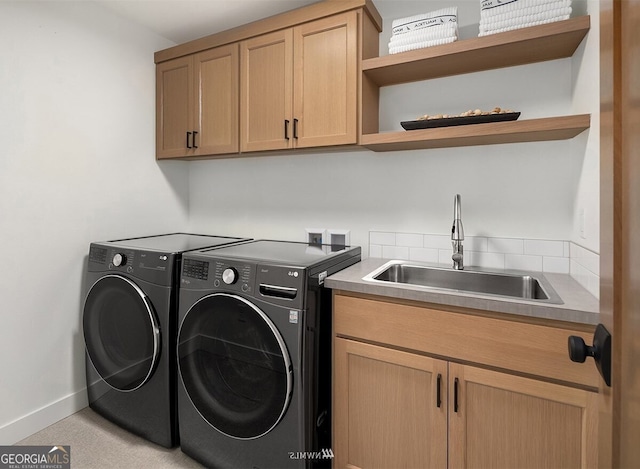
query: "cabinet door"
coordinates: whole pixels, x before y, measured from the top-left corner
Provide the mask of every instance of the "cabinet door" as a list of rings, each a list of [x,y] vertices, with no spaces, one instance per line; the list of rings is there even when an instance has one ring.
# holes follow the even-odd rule
[[[292,75],[293,71],[292,30],[288,29],[241,42],[241,151],[245,152],[250,151],[271,150],[289,148],[292,144]]]
[[[239,144],[239,123],[238,119],[239,97],[239,54],[238,44],[231,44],[227,46],[220,47],[197,54],[194,59],[196,108],[195,125],[193,130],[198,132],[193,141],[195,155],[209,155],[238,152]]]
[[[596,393],[458,364],[449,363],[450,408],[449,465],[453,468],[578,468],[595,467],[597,463],[597,413]],[[455,398],[457,386],[457,409]]]
[[[368,469],[397,467],[412,468],[445,468],[447,463],[447,363],[427,357],[343,339],[336,338],[334,342],[334,443],[334,468],[364,468]],[[438,383],[442,388],[438,394]]]
[[[357,66],[358,62],[357,45],[357,12],[349,12],[302,25],[294,29],[294,117],[297,121],[296,147],[311,147],[331,145],[352,144],[357,143],[357,82]]]
[[[156,155],[157,159],[187,156],[187,132],[193,129],[192,117],[193,90],[192,81],[192,57],[188,56],[161,63],[156,66]]]

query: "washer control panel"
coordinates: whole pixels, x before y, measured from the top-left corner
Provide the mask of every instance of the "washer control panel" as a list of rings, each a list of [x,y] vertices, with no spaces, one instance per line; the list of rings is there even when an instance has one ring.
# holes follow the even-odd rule
[[[212,263],[214,271],[214,287],[219,287],[223,286],[231,289],[235,291],[240,291],[250,293],[253,289],[254,268],[252,265],[238,262],[216,260]]]
[[[208,259],[187,257],[183,257],[181,281],[182,287],[189,288],[216,291],[232,292],[249,295],[274,304],[301,309],[304,301],[304,290],[306,286],[306,271],[302,268],[262,264],[240,260],[214,258]]]
[[[108,268],[111,270],[115,270],[130,273],[134,273],[134,265],[135,255],[134,251],[132,251],[121,249],[111,249],[107,257],[109,261]]]
[[[213,260],[204,260],[185,257],[183,261],[181,284],[194,287],[211,288],[219,288],[239,292],[251,293],[253,289],[255,274],[255,266],[240,262]]]

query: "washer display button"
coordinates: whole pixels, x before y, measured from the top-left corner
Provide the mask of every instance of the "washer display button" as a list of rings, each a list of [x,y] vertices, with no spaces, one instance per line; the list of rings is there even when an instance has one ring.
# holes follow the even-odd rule
[[[204,261],[200,261],[192,259],[185,259],[183,269],[183,276],[200,280],[208,280],[209,267],[209,263]]]

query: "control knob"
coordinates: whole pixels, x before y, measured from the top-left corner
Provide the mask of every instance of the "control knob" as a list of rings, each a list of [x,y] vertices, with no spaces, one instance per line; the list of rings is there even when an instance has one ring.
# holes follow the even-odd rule
[[[126,255],[121,253],[116,253],[113,257],[112,262],[114,266],[118,267],[126,264],[127,260]]]
[[[225,284],[230,285],[234,284],[237,280],[237,272],[234,268],[230,267],[224,270],[222,274],[222,279]]]

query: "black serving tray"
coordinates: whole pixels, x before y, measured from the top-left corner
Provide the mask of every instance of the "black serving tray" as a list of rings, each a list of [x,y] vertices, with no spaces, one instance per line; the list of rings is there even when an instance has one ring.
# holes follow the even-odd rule
[[[405,130],[413,130],[463,125],[485,123],[509,121],[517,120],[521,113],[519,112],[513,112],[509,113],[503,113],[483,115],[458,117],[451,117],[436,119],[430,119],[407,121],[402,121],[401,124]]]

